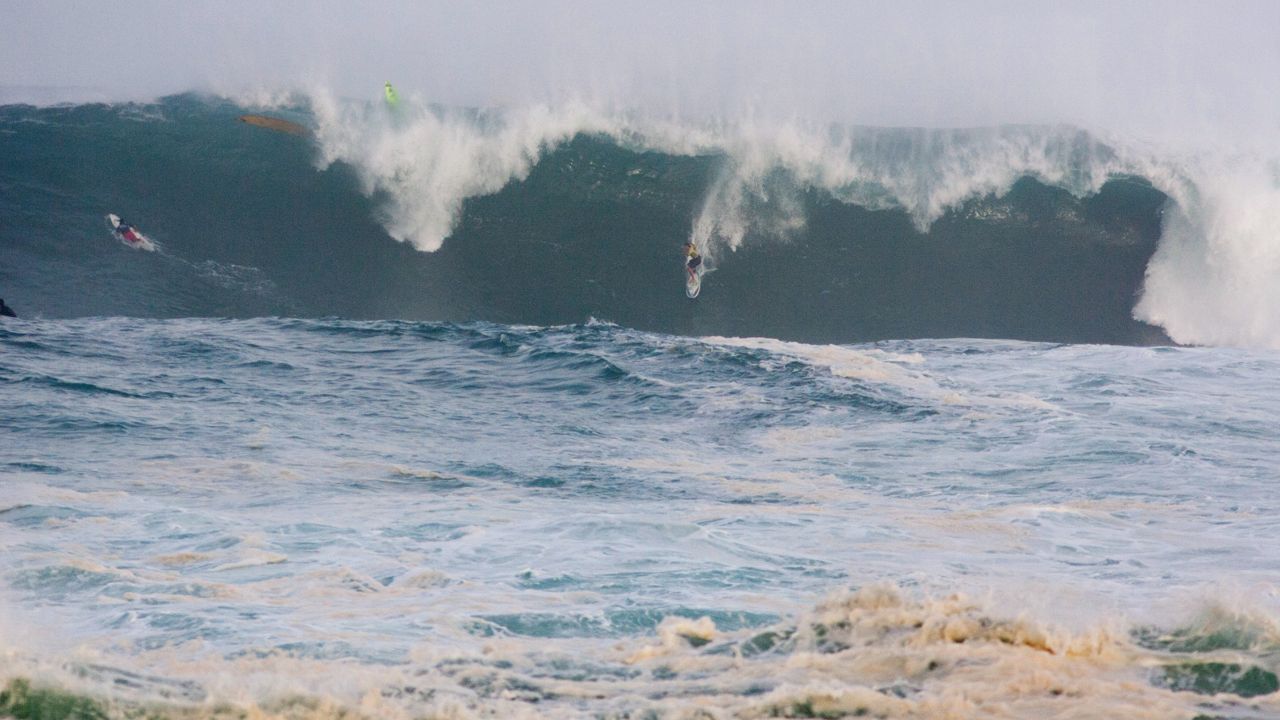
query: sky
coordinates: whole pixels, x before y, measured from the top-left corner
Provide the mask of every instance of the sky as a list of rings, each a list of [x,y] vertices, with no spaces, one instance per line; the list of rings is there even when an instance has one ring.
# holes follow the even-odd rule
[[[1077,1],[850,2],[512,2],[162,1],[8,0],[0,3],[0,25],[7,28],[0,50],[0,101],[138,100],[192,89],[231,95],[322,87],[342,97],[376,99],[384,80],[393,80],[403,95],[446,104],[500,106],[580,100],[678,115],[742,117],[756,114],[877,125],[961,126],[1057,122],[1161,132],[1224,132],[1271,137],[1280,132],[1280,2]]]

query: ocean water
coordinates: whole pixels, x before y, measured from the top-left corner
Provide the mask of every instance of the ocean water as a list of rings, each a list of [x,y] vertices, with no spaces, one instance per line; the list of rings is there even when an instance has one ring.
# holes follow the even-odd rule
[[[646,332],[599,320],[556,326],[321,319],[160,319],[104,317],[5,321],[0,327],[0,566],[5,687],[0,707],[16,717],[725,718],[804,717],[1266,718],[1280,716],[1277,521],[1280,358],[1271,350],[1083,345],[968,339],[829,344]]]
[[[1274,152],[1199,141],[1173,147],[1091,126],[1019,125],[961,128],[880,127],[751,116],[684,117],[584,100],[477,108],[437,105],[407,91],[396,108],[318,88],[249,98],[183,94],[140,103],[0,105],[0,294],[20,317],[0,320],[0,715],[24,718],[575,718],[713,720],[777,718],[1280,718],[1280,557],[1275,484],[1280,475],[1280,233],[1280,172]],[[698,299],[684,297],[681,244],[696,241],[709,267]],[[107,213],[121,215],[156,244],[152,253],[124,246],[106,226]]]

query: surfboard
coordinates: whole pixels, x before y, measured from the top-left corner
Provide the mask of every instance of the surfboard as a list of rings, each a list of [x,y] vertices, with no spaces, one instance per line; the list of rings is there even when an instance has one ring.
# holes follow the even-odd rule
[[[108,214],[107,217],[114,235],[123,243],[131,248],[153,252],[157,249],[154,243],[131,226],[122,223],[121,218],[114,214]],[[126,230],[121,230],[122,225]]]
[[[305,137],[310,135],[311,131],[302,125],[283,119],[260,115],[247,114],[237,117],[240,122],[284,133]]]
[[[686,283],[686,294],[688,298],[693,299],[697,298],[700,292],[701,278],[704,272],[704,267],[700,264],[694,273],[689,273],[687,267],[685,267]]]

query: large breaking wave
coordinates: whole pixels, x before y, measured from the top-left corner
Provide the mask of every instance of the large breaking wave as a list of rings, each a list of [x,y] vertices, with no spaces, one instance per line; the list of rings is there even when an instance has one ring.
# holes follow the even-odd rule
[[[0,108],[1,286],[8,303],[32,315],[330,315],[540,323],[576,322],[591,316],[652,330],[844,342],[900,337],[974,336],[1081,342],[1177,342],[1280,347],[1279,291],[1271,280],[1280,270],[1280,166],[1263,156],[1176,156],[1068,126],[1017,126],[952,130],[853,127],[798,121],[697,121],[570,102],[495,110],[445,108],[408,100],[395,110],[317,92],[263,104],[181,96],[147,104]],[[715,271],[696,303],[682,297],[679,244],[690,237],[703,247]],[[134,221],[163,245],[164,252],[145,258],[113,243],[99,220],[109,210]],[[310,138],[278,134],[233,121],[253,105],[314,129]]]

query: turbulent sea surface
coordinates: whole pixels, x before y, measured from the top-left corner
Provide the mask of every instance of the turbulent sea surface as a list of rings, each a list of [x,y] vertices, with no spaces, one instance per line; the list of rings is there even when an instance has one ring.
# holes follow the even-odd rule
[[[1265,160],[1176,157],[1065,125],[943,129],[694,123],[572,106],[475,110],[403,102],[398,109],[316,93],[259,105],[183,94],[147,104],[0,106],[0,294],[20,317],[0,319],[0,715],[24,718],[1098,718],[1280,718],[1280,523],[1274,485],[1280,474],[1280,335],[1275,170]],[[685,298],[679,245],[697,241],[710,268],[697,301]],[[129,249],[110,234],[105,214],[121,214],[157,244],[154,253]]]
[[[1089,346],[978,340],[922,340],[843,345],[653,334],[602,322],[550,327],[374,321],[97,319],[6,322],[0,329],[0,372],[4,401],[0,574],[5,580],[5,710],[24,718],[40,706],[111,715],[337,717],[1276,717],[1280,647],[1276,616],[1275,428],[1280,420],[1280,359],[1268,351]]]

